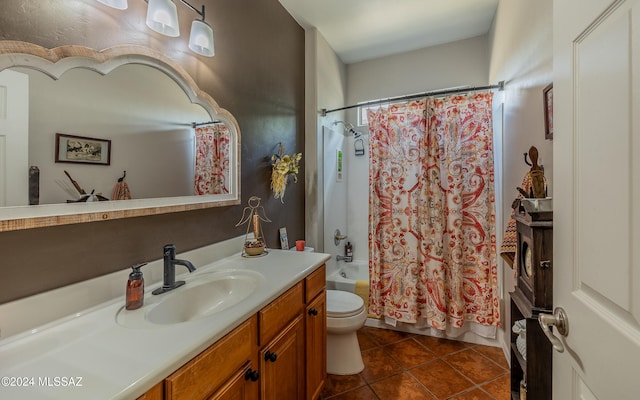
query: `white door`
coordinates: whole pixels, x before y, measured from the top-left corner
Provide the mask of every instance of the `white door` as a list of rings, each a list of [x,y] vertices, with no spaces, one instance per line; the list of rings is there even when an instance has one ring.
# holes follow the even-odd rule
[[[566,349],[563,353],[553,352],[553,398],[557,400],[588,399],[611,400],[640,400],[640,0],[555,0],[554,5],[554,150],[554,262],[554,305],[565,309],[569,323],[568,335],[562,338]]]
[[[28,75],[10,70],[2,70],[0,74],[0,206],[9,206],[28,205],[28,120],[29,110]]]

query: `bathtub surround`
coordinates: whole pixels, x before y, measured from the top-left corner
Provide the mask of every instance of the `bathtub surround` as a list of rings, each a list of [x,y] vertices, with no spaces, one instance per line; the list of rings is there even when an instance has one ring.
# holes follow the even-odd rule
[[[353,293],[361,297],[368,311],[369,297],[369,283],[368,262],[356,261],[347,263],[343,262],[338,262],[338,270],[327,276],[327,289],[344,291]],[[366,316],[376,318],[371,313]]]

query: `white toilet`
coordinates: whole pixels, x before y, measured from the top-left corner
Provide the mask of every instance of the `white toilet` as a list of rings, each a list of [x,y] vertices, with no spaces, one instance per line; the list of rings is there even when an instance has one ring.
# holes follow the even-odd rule
[[[364,325],[367,315],[363,299],[356,294],[344,291],[332,290],[326,290],[327,326],[327,373],[338,375],[353,375],[361,372],[364,368],[356,332]]]

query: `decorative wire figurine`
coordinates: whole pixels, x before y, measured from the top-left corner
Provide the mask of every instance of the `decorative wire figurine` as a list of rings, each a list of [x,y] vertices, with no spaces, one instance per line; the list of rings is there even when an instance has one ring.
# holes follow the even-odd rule
[[[266,247],[266,240],[263,233],[261,221],[266,222],[272,222],[266,215],[264,208],[260,204],[261,198],[253,196],[248,199],[248,206],[243,209],[243,214],[240,220],[235,226],[237,227],[246,223],[247,227],[242,254],[243,257],[249,257],[260,256],[268,254]],[[253,226],[253,240],[249,236],[249,232]]]

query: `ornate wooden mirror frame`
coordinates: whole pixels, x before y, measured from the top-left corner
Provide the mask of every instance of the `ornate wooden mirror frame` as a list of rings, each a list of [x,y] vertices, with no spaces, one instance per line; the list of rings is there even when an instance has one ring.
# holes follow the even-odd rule
[[[117,219],[240,204],[240,131],[237,121],[227,110],[220,108],[216,101],[207,93],[199,89],[192,77],[180,66],[160,53],[142,46],[116,46],[100,51],[80,46],[65,46],[49,49],[31,43],[18,41],[0,41],[0,71],[12,67],[24,67],[36,69],[56,79],[66,71],[73,68],[86,68],[104,75],[121,65],[130,64],[143,64],[160,70],[176,82],[183,90],[192,103],[201,105],[214,119],[222,121],[227,125],[232,136],[230,148],[230,193],[223,195],[190,196],[87,203],[75,203],[32,206],[0,207],[0,232],[42,227]]]

